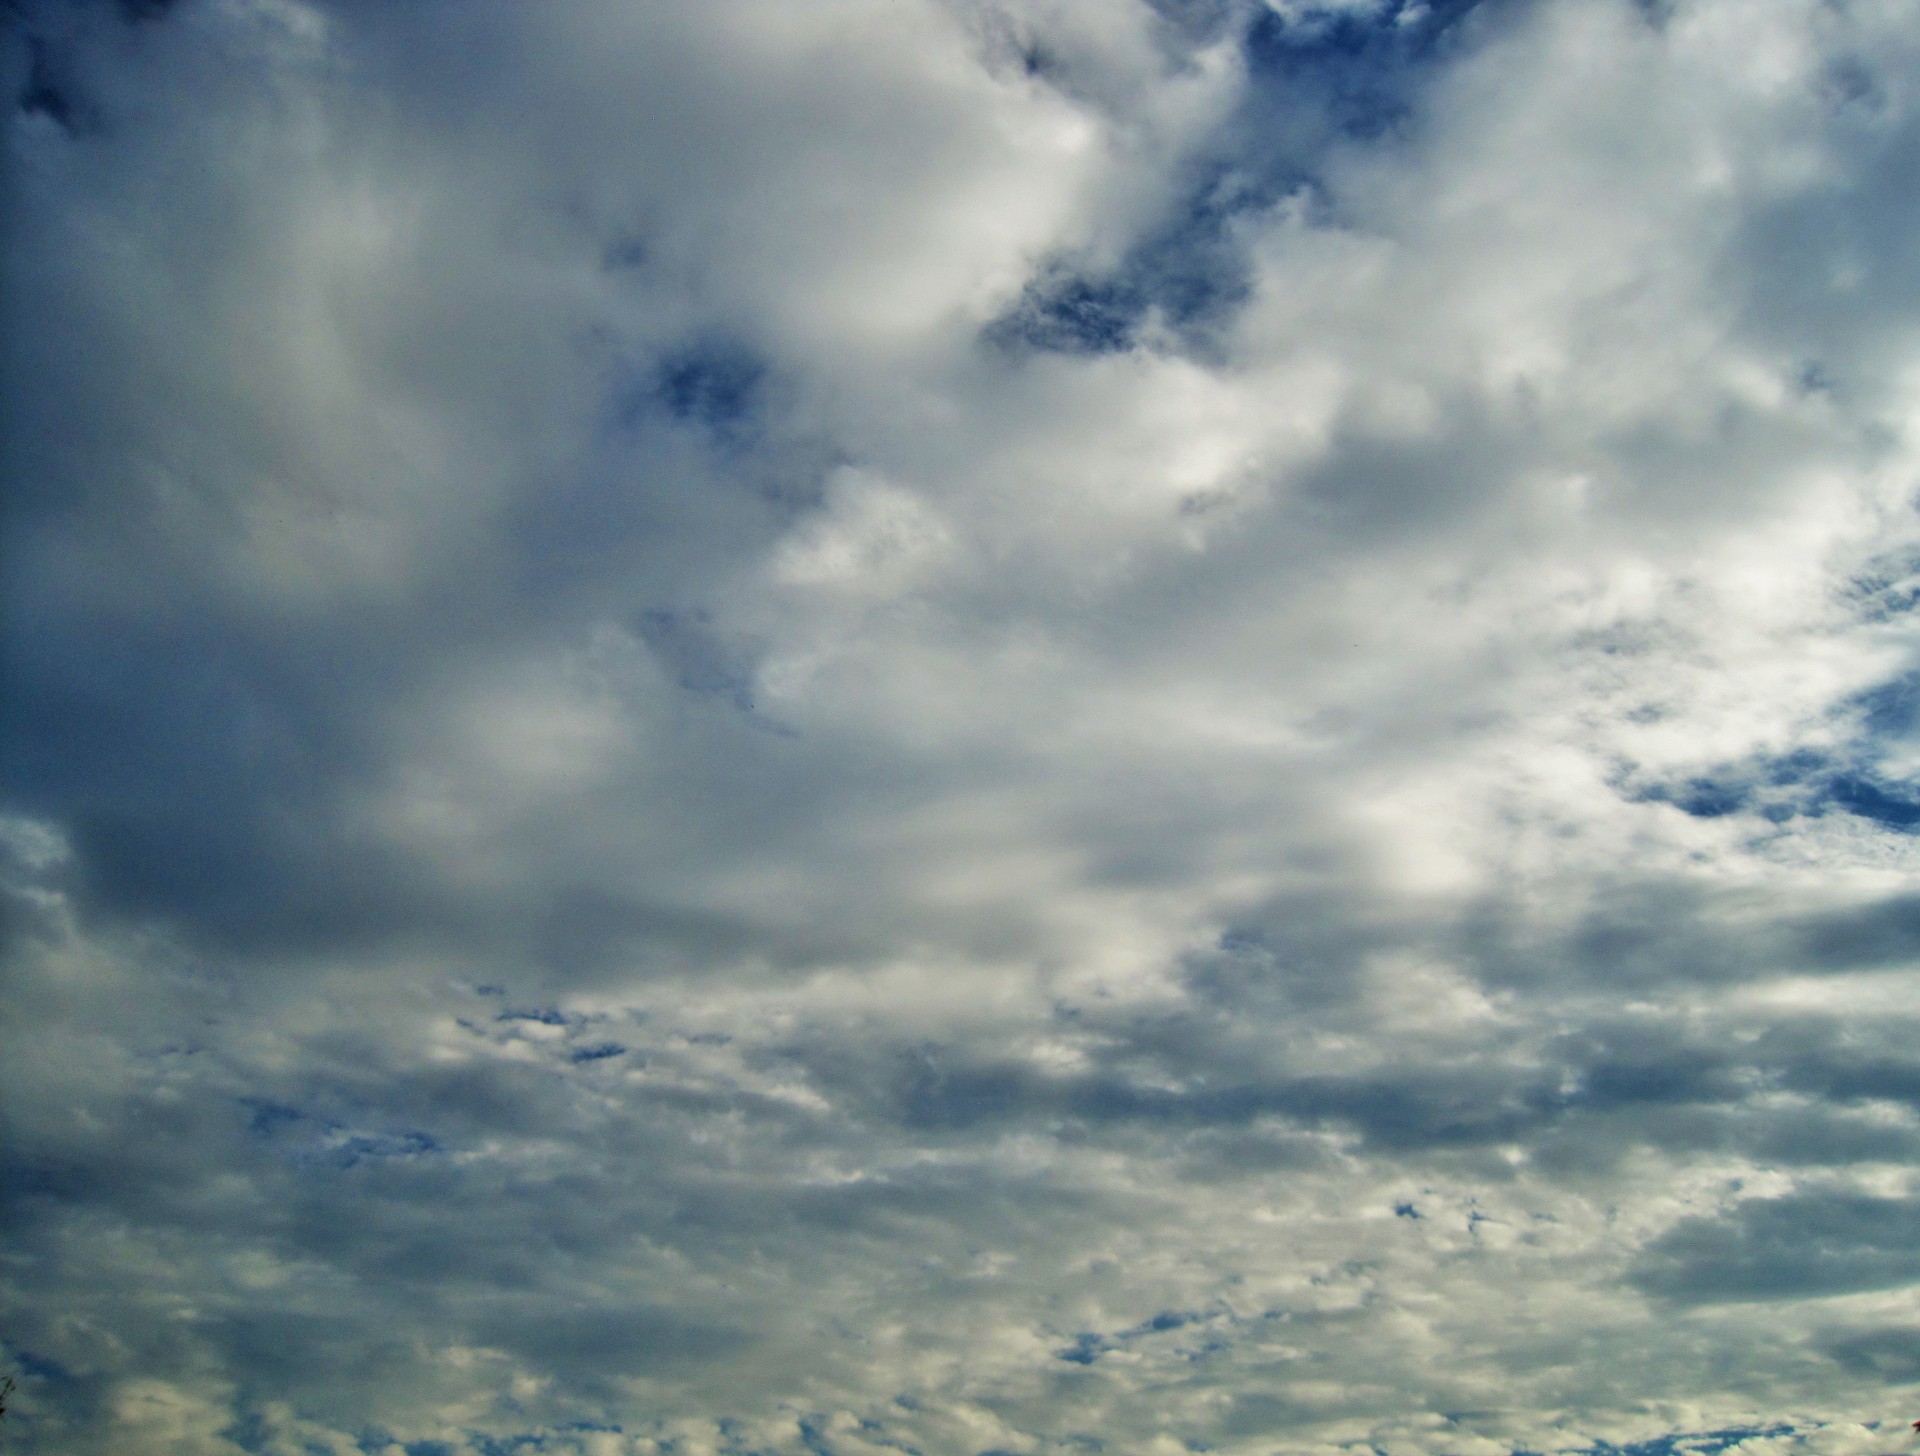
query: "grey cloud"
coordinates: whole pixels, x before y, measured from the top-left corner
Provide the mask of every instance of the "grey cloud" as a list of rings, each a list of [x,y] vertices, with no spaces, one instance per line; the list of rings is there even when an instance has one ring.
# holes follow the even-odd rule
[[[543,1304],[528,1311],[504,1310],[477,1323],[475,1335],[486,1343],[525,1355],[535,1367],[568,1378],[644,1375],[664,1366],[712,1360],[739,1348],[749,1337],[744,1333],[641,1308],[596,1309],[574,1314],[555,1312]]]
[[[1865,1371],[1882,1380],[1912,1382],[1920,1373],[1920,1355],[1916,1354],[1916,1337],[1920,1337],[1920,1331],[1910,1327],[1889,1326],[1870,1330],[1834,1332],[1824,1343],[1827,1353],[1846,1367]]]
[[[1812,919],[1803,929],[1804,954],[1814,965],[1844,968],[1879,966],[1911,960],[1920,941],[1920,902],[1908,896],[1893,896],[1873,904]]]
[[[1911,1200],[1815,1190],[1779,1198],[1746,1200],[1723,1219],[1685,1219],[1649,1246],[1635,1278],[1641,1286],[1663,1298],[1682,1303],[1771,1300],[1839,1294],[1901,1286],[1920,1281],[1920,1233],[1916,1233]]]

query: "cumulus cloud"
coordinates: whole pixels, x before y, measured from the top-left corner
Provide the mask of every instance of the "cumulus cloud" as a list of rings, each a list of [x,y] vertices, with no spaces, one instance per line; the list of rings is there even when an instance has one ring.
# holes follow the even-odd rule
[[[8,23],[4,554],[4,1357],[14,1445],[39,1452],[824,1453],[1693,1451],[1866,1456],[1894,1438],[1913,1390],[1920,1105],[1915,450],[1920,43],[1901,4],[1754,0],[911,0],[660,7],[23,0]]]

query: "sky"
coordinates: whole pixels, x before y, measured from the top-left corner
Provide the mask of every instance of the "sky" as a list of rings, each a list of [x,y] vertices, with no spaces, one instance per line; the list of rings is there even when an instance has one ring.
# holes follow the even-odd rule
[[[1920,1384],[1920,18],[1905,0],[13,0],[0,16],[6,111],[0,396],[0,1371],[18,1382],[0,1434],[18,1456],[1512,1456],[1856,1456],[1913,1450]]]

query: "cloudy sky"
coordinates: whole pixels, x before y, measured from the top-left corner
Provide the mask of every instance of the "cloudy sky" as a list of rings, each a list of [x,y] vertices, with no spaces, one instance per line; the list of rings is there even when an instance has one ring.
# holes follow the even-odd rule
[[[22,1456],[885,1456],[1476,1456],[1604,1450],[1842,1456],[1910,1449],[1920,1378],[1920,20],[1909,0],[12,0],[5,10],[4,474],[0,1370],[18,1381],[4,1436]]]

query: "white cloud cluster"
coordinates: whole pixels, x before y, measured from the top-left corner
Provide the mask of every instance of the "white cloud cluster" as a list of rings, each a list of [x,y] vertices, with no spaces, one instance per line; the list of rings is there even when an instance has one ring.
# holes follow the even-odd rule
[[[1265,0],[838,0],[686,6],[22,0],[8,34],[4,793],[6,1227],[0,1358],[21,1385],[6,1433],[22,1451],[597,1455],[1589,1451],[1870,1454],[1920,1382],[1920,924],[1917,767],[1920,37],[1898,0]]]

